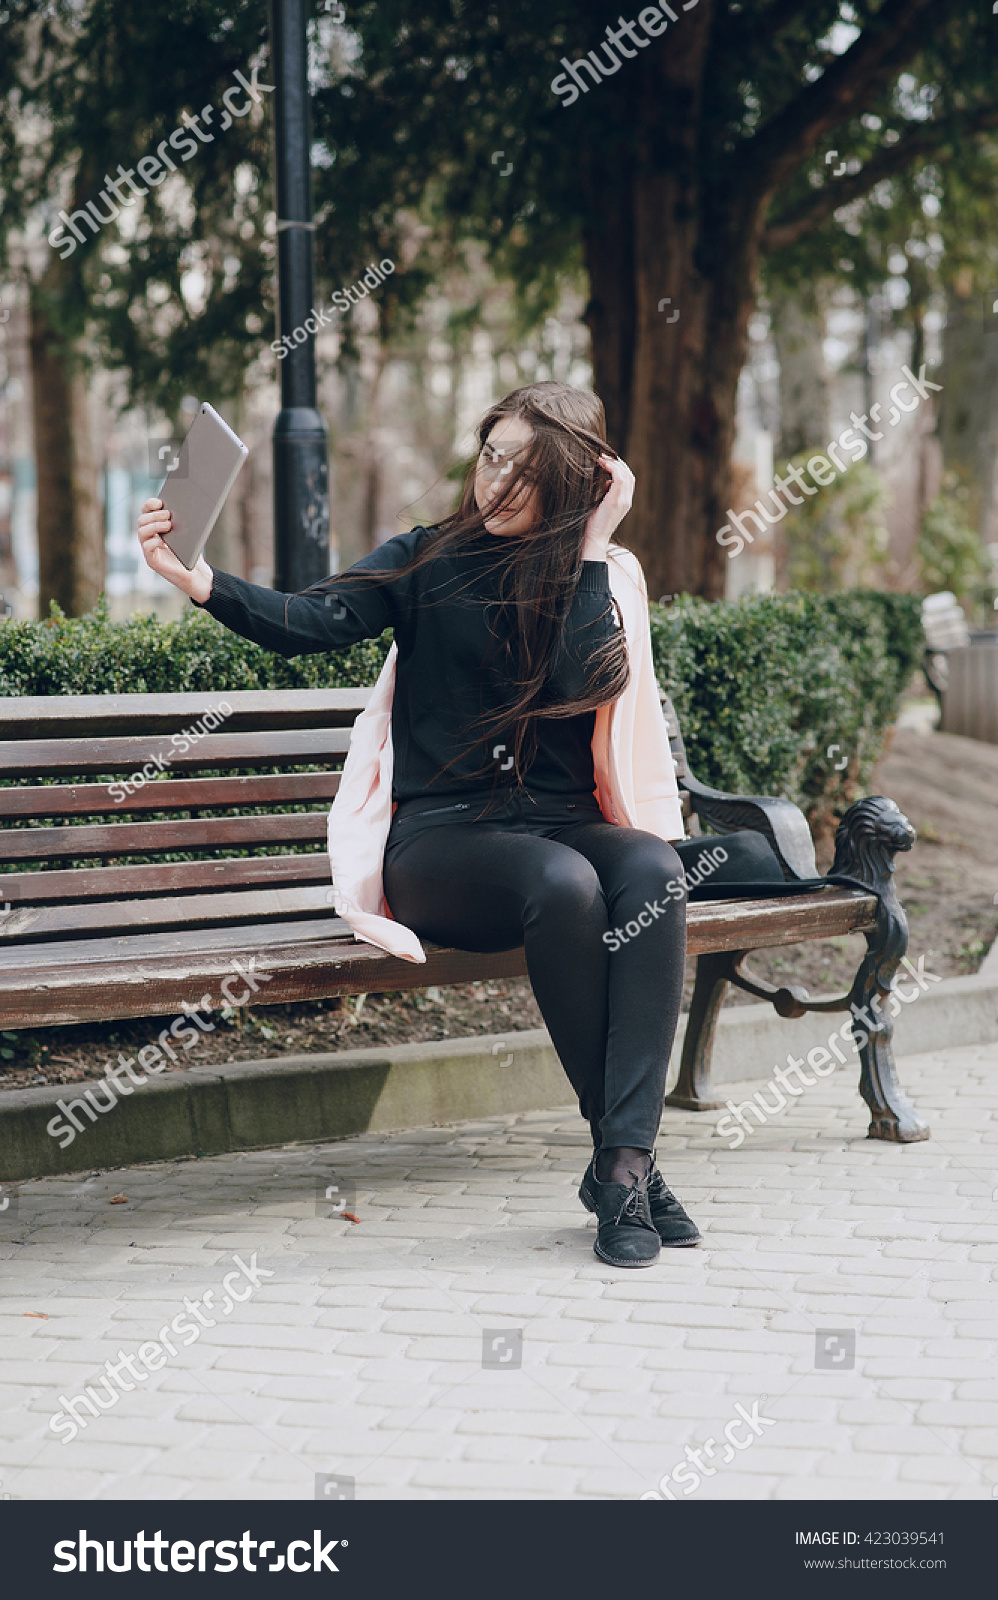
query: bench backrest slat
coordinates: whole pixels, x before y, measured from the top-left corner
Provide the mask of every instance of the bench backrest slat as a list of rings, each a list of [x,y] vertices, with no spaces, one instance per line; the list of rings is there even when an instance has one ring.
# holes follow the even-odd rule
[[[313,800],[331,802],[339,786],[340,774],[334,772],[191,779],[158,778],[117,799],[106,784],[70,784],[0,787],[0,820],[28,820],[81,815],[93,816],[223,808],[240,810],[256,805],[301,803]]]
[[[227,818],[200,818],[157,822],[84,825],[62,828],[30,828],[4,831],[0,836],[0,860],[11,863],[38,860],[108,858],[124,855],[184,852],[194,850],[251,847],[263,844],[312,842],[327,837],[327,814],[318,812]]]
[[[157,772],[156,757],[171,769],[230,768],[281,763],[322,765],[333,754],[344,754],[349,745],[349,729],[301,729],[277,732],[206,734],[186,749],[147,737],[33,740],[0,744],[0,778],[71,775],[119,772],[126,775],[150,765]]]
[[[171,694],[143,694],[0,697],[0,741],[123,736],[133,732],[167,735],[197,724],[210,711],[217,711],[222,702],[232,710],[225,715],[224,727],[232,731],[351,726],[370,698],[371,688],[311,690],[206,691]]]

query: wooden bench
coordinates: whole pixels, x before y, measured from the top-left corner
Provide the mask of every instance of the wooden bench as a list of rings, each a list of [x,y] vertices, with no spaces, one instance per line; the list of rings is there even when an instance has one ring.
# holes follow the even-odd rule
[[[353,689],[206,694],[46,697],[0,700],[0,1027],[15,1029],[181,1013],[253,957],[269,976],[257,1003],[276,1004],[525,975],[523,949],[487,956],[430,946],[421,967],[357,942],[332,910],[325,829],[352,723],[370,691]],[[893,802],[878,798],[853,805],[838,831],[834,884],[791,897],[692,904],[688,910],[689,950],[699,961],[679,1080],[667,1103],[691,1109],[712,1109],[710,1059],[718,1010],[729,982],[771,1002],[783,1017],[860,1007],[885,994],[907,946],[907,925],[893,889],[893,856],[915,837]],[[668,701],[664,706],[685,810],[720,833],[751,827],[769,838],[788,880],[817,877],[810,834],[801,811],[784,799],[727,796],[698,783],[689,771],[678,723]],[[800,986],[773,988],[746,971],[748,951],[863,932],[869,946],[849,995],[811,1000]],[[872,1113],[870,1136],[906,1142],[929,1135],[897,1083],[889,1015],[877,1013],[878,1025],[861,1051],[861,1091]],[[222,702],[231,712],[183,751],[173,737],[198,726]],[[145,766],[155,775],[128,793],[110,787]]]

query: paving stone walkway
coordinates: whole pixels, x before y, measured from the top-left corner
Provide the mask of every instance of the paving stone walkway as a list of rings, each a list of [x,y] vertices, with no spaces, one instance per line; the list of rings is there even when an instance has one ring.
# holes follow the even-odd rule
[[[934,1131],[931,1141],[903,1148],[868,1141],[853,1066],[819,1082],[734,1151],[713,1132],[718,1115],[666,1114],[659,1164],[704,1231],[700,1249],[666,1252],[650,1271],[613,1271],[592,1256],[594,1229],[574,1193],[588,1154],[582,1120],[567,1108],[450,1127],[24,1184],[0,1218],[0,1493],[26,1499],[298,1499],[355,1493],[357,1498],[635,1498],[665,1482],[674,1499],[991,1499],[998,1474],[998,1044],[907,1058],[902,1078]],[[76,1403],[81,1428],[69,1443],[48,1422],[89,1385],[108,1407]],[[743,1100],[758,1084],[725,1090]]]

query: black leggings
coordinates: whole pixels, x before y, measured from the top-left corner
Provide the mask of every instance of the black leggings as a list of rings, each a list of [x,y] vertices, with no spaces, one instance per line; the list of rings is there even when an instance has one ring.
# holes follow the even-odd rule
[[[685,950],[685,903],[682,862],[673,846],[652,834],[607,823],[593,804],[553,807],[546,821],[513,806],[481,821],[455,821],[449,813],[396,815],[388,842],[384,872],[385,894],[393,916],[426,940],[487,954],[524,946],[531,984],[547,1028],[599,1148],[627,1146],[652,1151],[661,1119],[666,1076],[681,1004]]]

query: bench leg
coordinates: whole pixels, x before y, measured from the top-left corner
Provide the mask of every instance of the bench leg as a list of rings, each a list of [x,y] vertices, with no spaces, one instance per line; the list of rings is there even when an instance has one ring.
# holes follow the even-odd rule
[[[864,1041],[860,1048],[860,1091],[872,1114],[868,1137],[895,1142],[914,1142],[930,1137],[928,1125],[918,1116],[899,1084],[892,1046],[893,1022],[882,1006],[908,945],[908,923],[895,891],[894,858],[898,852],[911,849],[916,833],[894,802],[880,795],[854,803],[840,822],[835,841],[835,857],[828,881],[874,890],[879,899],[875,931],[866,933],[867,953],[858,970],[848,1001],[855,1025]]]
[[[747,952],[739,951],[700,955],[697,960],[695,983],[688,1019],[678,1079],[675,1088],[665,1099],[664,1105],[689,1110],[703,1111],[720,1109],[725,1103],[710,1096],[710,1070],[717,1020],[731,976],[732,968]]]
[[[853,1014],[853,1028],[867,1041],[860,1046],[860,1093],[872,1113],[867,1137],[894,1142],[915,1142],[930,1138],[930,1127],[917,1113],[900,1085],[892,1044],[894,1025],[889,1012],[883,1006],[888,992],[877,983],[878,956],[872,949],[860,965],[850,998],[850,1007]]]

